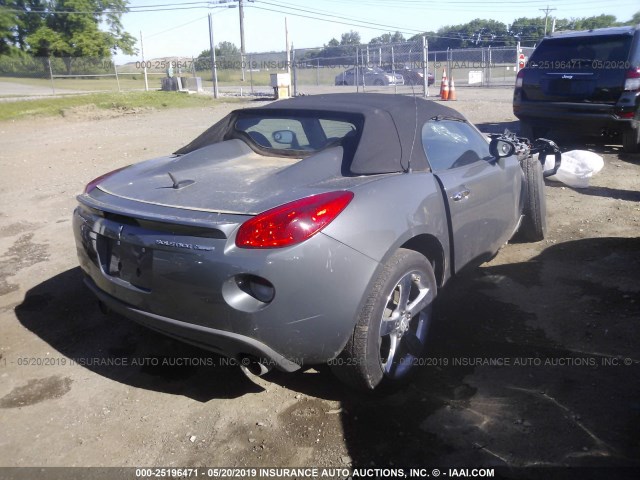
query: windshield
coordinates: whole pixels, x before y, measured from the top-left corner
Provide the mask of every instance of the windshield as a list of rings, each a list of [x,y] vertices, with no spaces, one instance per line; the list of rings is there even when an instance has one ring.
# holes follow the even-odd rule
[[[628,35],[610,35],[602,36],[559,38],[554,38],[543,41],[533,53],[529,63],[534,66],[548,62],[569,62],[573,68],[597,68],[597,62],[624,62],[628,59],[632,37]]]
[[[346,139],[357,138],[360,132],[359,124],[363,123],[356,118],[348,118],[333,115],[311,114],[307,112],[302,112],[298,114],[286,115],[263,114],[253,113],[240,115],[234,126],[235,131],[245,133],[254,144],[264,149],[269,149],[283,153],[292,152],[312,153],[331,146],[342,144]]]

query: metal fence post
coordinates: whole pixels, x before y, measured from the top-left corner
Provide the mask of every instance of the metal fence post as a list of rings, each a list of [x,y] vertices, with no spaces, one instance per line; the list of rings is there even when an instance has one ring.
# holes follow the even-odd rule
[[[214,98],[218,99],[218,91],[217,70],[215,48],[213,29],[212,16],[210,12],[208,15],[209,28],[210,38],[210,53],[212,65],[211,66],[212,75],[213,89]],[[145,79],[146,77],[146,68],[145,70]]]
[[[48,65],[50,77],[52,91],[52,95],[55,95],[55,91],[53,75],[51,63],[51,59],[52,58],[48,57]]]
[[[121,91],[118,74],[117,67],[117,66],[114,60],[113,63],[115,73],[116,83],[117,81],[118,92],[122,92]]]
[[[489,45],[489,84],[490,86],[492,82],[491,77],[492,77],[491,72],[491,45]]]
[[[298,69],[296,63],[296,50],[292,48],[291,51],[292,58],[291,60],[293,71],[293,95],[294,97],[298,95],[298,85],[297,81],[298,77],[297,73]]]
[[[144,49],[142,31],[140,31],[140,37],[141,55],[142,59],[144,76],[145,86],[145,91],[149,91],[148,81],[147,68],[145,59],[144,54]]]
[[[252,96],[254,93],[253,74],[253,66],[252,68],[253,62],[253,57],[251,54],[249,57],[249,62],[248,67],[249,65],[250,79],[250,90]]]
[[[429,96],[428,87],[428,71],[429,73],[428,64],[428,45],[427,41],[426,36],[422,36],[423,44],[423,95],[425,98]]]
[[[356,47],[355,60],[354,68],[355,70],[354,75],[356,90],[357,94],[359,91],[359,80],[360,82],[359,75],[360,71],[359,66],[359,49],[360,48]]]

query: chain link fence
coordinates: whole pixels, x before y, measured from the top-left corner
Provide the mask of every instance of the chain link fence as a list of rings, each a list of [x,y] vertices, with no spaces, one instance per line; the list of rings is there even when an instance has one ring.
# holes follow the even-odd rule
[[[112,91],[157,90],[163,88],[163,80],[171,76],[181,79],[178,89],[213,93],[215,82],[221,95],[273,95],[271,75],[277,73],[291,73],[290,95],[341,92],[381,92],[438,96],[443,70],[455,81],[456,87],[513,86],[518,68],[518,54],[523,53],[527,59],[534,49],[511,47],[467,49],[429,52],[427,42],[421,40],[377,45],[341,45],[291,50],[289,59],[285,51],[217,56],[214,69],[211,57],[167,57],[118,65],[109,59],[91,58],[45,58],[0,56],[0,97],[12,97]]]

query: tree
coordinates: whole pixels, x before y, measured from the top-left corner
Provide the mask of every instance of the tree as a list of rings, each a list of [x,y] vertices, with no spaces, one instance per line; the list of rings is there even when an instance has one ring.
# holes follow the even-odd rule
[[[355,31],[352,30],[350,31],[342,34],[340,44],[341,45],[345,46],[346,45],[360,45],[361,43],[361,38],[359,33]]]
[[[74,58],[83,57],[91,57],[108,58],[118,51],[128,54],[136,54],[135,45],[136,39],[124,30],[120,21],[121,15],[127,11],[128,0],[10,0],[5,2],[9,6],[0,15],[0,37],[5,46],[10,44],[37,57],[58,57],[64,60],[68,73],[71,73],[71,66]],[[14,21],[9,37],[3,25],[7,10],[12,10]],[[104,24],[105,30],[99,28]]]
[[[8,7],[4,6],[0,6],[0,54],[9,54],[13,48],[13,45],[15,18],[12,13],[7,11]]]
[[[428,37],[430,50],[445,50],[448,48],[468,48],[511,45],[516,42],[504,23],[493,20],[476,19],[465,24],[441,27],[437,32],[429,32],[411,37],[408,41],[418,41],[423,34]]]
[[[598,16],[587,17],[581,18],[572,18],[569,22],[569,29],[574,30],[586,30],[600,28],[604,28],[619,25],[614,15],[608,15],[602,14]]]
[[[510,28],[510,33],[516,41],[520,41],[522,45],[534,44],[544,37],[545,27],[545,17],[528,18],[526,17],[522,17],[515,20],[514,21]],[[551,29],[548,24],[548,30],[552,30]]]
[[[357,48],[361,41],[360,33],[351,30],[342,34],[340,42],[333,37],[322,49],[314,51],[307,51],[302,59],[308,60],[313,59],[318,59],[319,64],[325,66],[351,64],[354,62],[354,58]]]
[[[632,17],[629,21],[623,23],[626,25],[634,25],[640,24],[640,11],[637,11]]]
[[[216,55],[224,58],[228,60],[234,60],[239,59],[241,53],[238,47],[234,43],[226,41],[218,43],[216,50]]]
[[[45,10],[46,6],[46,0],[13,0],[16,9],[22,12],[16,14],[16,28],[15,43],[18,48],[23,51],[27,51],[28,47],[26,38],[30,34],[34,32],[43,25],[44,19],[42,15],[33,12],[39,12]]]
[[[372,38],[369,43],[371,45],[398,43],[404,42],[406,41],[402,33],[397,30],[394,34],[386,33],[380,36]]]
[[[216,63],[222,62],[227,63],[240,61],[240,50],[233,42],[224,41],[219,43],[215,48],[216,59]],[[205,68],[206,64],[210,69],[211,61],[211,49],[205,49],[197,56],[198,68]]]

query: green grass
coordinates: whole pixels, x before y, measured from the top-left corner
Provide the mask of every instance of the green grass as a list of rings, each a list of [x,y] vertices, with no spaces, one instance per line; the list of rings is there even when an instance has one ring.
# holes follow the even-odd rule
[[[235,102],[240,101],[234,98],[216,100],[211,97],[203,95],[191,95],[174,92],[150,91],[144,92],[99,93],[76,95],[68,95],[58,98],[47,98],[0,103],[0,121],[4,121],[36,116],[64,116],[66,111],[75,107],[94,106],[100,109],[125,111],[143,108],[164,109],[199,107],[211,106],[221,102]]]
[[[117,82],[115,77],[97,77],[55,78],[53,84],[56,93],[66,93],[65,90],[88,91],[118,91],[118,82],[121,90],[144,89],[145,87],[143,75],[121,75]],[[13,77],[0,77],[0,82],[10,82],[39,87],[44,89],[51,90],[52,86],[51,80],[47,78]],[[149,88],[156,89],[161,87],[161,76],[153,75],[148,77]]]

